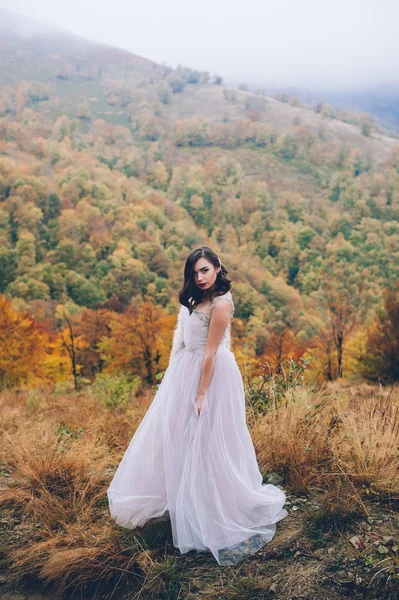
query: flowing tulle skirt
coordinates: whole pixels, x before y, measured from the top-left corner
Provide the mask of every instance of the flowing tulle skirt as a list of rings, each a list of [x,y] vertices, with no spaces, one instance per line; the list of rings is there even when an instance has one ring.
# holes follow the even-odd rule
[[[211,552],[220,565],[234,565],[263,546],[273,538],[276,530],[276,523],[289,514],[283,507],[286,497],[284,492],[272,484],[263,484],[252,441],[246,423],[244,388],[240,372],[233,353],[226,349],[218,349],[214,371],[199,417],[194,407],[204,355],[203,351],[190,351],[184,347],[171,360],[152,403],[131,440],[107,491],[111,515],[119,525],[131,529],[142,526],[149,520],[164,517],[170,517],[174,545],[182,554],[192,550]]]

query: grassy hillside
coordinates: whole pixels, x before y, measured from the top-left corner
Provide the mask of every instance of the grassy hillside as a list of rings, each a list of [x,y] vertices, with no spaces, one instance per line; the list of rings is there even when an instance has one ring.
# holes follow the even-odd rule
[[[75,72],[80,78],[89,80],[96,76],[121,78],[127,84],[134,84],[141,76],[152,75],[159,76],[171,70],[145,58],[111,46],[91,41],[54,26],[48,25],[0,8],[0,35],[2,55],[0,66],[0,77],[3,83],[9,83],[27,80],[53,81],[57,73],[67,75],[68,72]]]

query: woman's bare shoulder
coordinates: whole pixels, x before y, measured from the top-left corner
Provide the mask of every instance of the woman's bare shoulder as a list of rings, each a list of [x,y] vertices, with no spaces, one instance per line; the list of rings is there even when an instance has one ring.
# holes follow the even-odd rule
[[[229,289],[226,293],[221,295],[214,298],[211,304],[211,308],[210,309],[212,314],[213,307],[214,308],[218,303],[220,308],[216,310],[223,310],[224,306],[231,305],[231,319],[232,317],[235,309],[231,291]]]

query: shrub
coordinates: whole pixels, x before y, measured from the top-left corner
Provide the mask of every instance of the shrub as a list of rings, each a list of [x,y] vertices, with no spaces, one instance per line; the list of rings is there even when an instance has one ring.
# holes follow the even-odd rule
[[[117,374],[98,374],[92,386],[93,396],[101,402],[105,407],[118,408],[124,406],[132,399],[141,384],[141,380],[139,376],[135,375],[131,381],[126,374],[119,373]]]
[[[279,369],[272,369],[267,362],[261,365],[261,374],[254,375],[253,371],[244,374],[244,382],[246,397],[246,401],[250,416],[255,420],[260,415],[266,414],[270,405],[276,406],[282,403],[292,391],[299,387],[303,387],[304,381],[304,373],[308,364],[313,358],[306,359],[300,358],[296,363],[291,357],[287,360],[282,362]],[[259,371],[259,366],[254,367]]]

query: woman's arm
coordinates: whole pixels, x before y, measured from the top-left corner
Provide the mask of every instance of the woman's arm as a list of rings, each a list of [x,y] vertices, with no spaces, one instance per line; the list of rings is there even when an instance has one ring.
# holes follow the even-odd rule
[[[210,383],[214,370],[216,353],[225,331],[230,321],[232,308],[230,301],[222,298],[214,304],[209,326],[205,356],[203,361],[200,381],[196,401],[198,413],[200,413],[202,402]]]
[[[181,350],[184,346],[184,337],[183,316],[183,312],[185,308],[183,305],[180,308],[178,315],[173,337],[172,346],[170,354],[169,362],[177,352]]]

